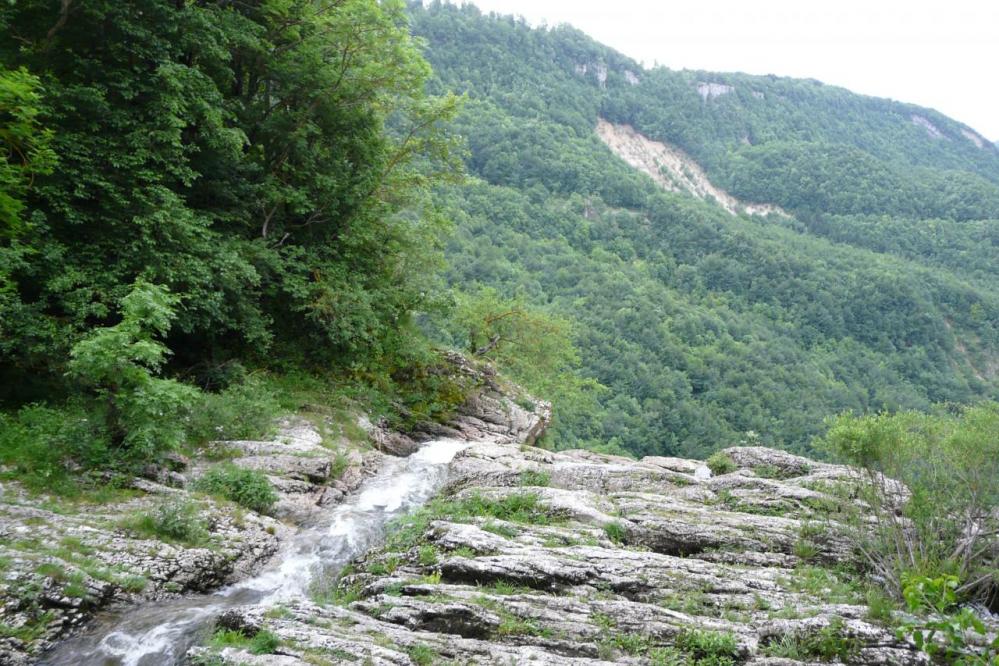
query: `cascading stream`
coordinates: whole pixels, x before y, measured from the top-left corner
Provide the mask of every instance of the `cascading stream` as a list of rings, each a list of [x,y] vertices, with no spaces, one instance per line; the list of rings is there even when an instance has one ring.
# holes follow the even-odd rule
[[[203,637],[213,618],[226,609],[251,604],[269,606],[306,597],[312,580],[319,575],[335,575],[342,567],[381,541],[388,521],[425,503],[444,483],[450,461],[468,442],[455,439],[440,439],[428,443],[408,458],[389,458],[376,475],[365,482],[360,490],[335,508],[318,524],[301,529],[259,575],[208,595],[197,595],[125,609],[102,618],[85,634],[65,641],[41,660],[40,664],[84,666],[165,666],[179,663],[189,648]]]

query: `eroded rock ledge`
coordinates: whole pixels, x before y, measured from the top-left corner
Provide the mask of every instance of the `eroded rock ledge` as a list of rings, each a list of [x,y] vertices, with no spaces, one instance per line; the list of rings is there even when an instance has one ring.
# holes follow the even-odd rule
[[[867,605],[850,572],[850,549],[830,523],[840,503],[852,501],[842,491],[850,470],[763,448],[745,447],[726,451],[739,469],[715,476],[699,461],[651,456],[639,461],[582,451],[552,452],[512,443],[478,444],[462,452],[453,463],[451,481],[422,525],[421,536],[371,554],[340,580],[341,604],[296,603],[276,609],[242,608],[228,619],[250,635],[265,628],[282,640],[274,655],[254,655],[233,646],[211,654],[225,663],[272,664],[409,663],[554,664],[612,663],[654,664],[767,664],[775,666],[801,663],[922,664],[925,658],[869,617]]]
[[[195,481],[218,461],[172,456],[164,466],[151,466],[133,482],[134,496],[113,503],[81,505],[27,494],[14,483],[0,484],[0,666],[30,663],[56,641],[71,635],[103,609],[116,605],[142,603],[195,592],[205,592],[253,575],[278,551],[281,542],[302,524],[341,501],[379,468],[388,455],[409,455],[422,441],[439,436],[532,443],[550,421],[550,405],[535,401],[530,411],[516,405],[509,388],[501,388],[490,368],[477,368],[455,353],[446,358],[453,372],[467,374],[475,393],[448,424],[426,425],[417,433],[403,434],[360,417],[358,425],[368,432],[365,438],[351,440],[317,418],[290,417],[278,423],[274,437],[265,441],[228,441],[215,443],[213,450],[237,466],[265,473],[279,498],[267,517],[196,492]],[[193,503],[208,533],[205,542],[196,546],[143,537],[127,526],[128,520],[177,502]]]
[[[281,420],[271,441],[220,441],[217,446],[233,464],[265,473],[279,496],[271,516],[260,515],[194,492],[191,484],[214,462],[173,456],[165,467],[151,467],[133,482],[132,498],[105,504],[82,504],[29,496],[12,483],[5,484],[0,509],[0,559],[4,563],[0,583],[0,664],[28,663],[54,641],[73,632],[101,609],[116,603],[136,603],[188,593],[208,591],[252,574],[277,551],[280,541],[313,512],[338,502],[378,466],[380,453],[363,450],[341,438],[325,441],[315,425],[300,417]],[[207,530],[205,541],[196,545],[144,537],[127,526],[130,519],[184,503],[197,508],[195,517]],[[342,462],[337,469],[333,464],[339,454]]]

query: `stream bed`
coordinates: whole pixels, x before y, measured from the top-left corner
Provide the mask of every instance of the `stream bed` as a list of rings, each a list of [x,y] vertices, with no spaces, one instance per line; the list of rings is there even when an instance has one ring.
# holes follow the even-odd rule
[[[102,614],[80,635],[67,639],[41,658],[39,664],[86,666],[164,666],[182,663],[187,650],[206,638],[215,618],[226,609],[249,605],[270,606],[308,596],[311,582],[318,576],[334,576],[347,564],[382,541],[388,521],[425,503],[444,484],[450,462],[458,452],[470,445],[466,440],[440,439],[429,442],[408,458],[387,458],[379,472],[364,482],[360,489],[313,523],[302,527],[258,575],[212,593],[151,602]]]

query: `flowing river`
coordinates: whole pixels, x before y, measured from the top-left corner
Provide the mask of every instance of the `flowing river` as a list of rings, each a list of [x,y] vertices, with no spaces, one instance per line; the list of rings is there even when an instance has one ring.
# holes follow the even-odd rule
[[[182,663],[186,651],[206,636],[214,618],[228,608],[252,604],[267,606],[306,597],[312,580],[317,576],[335,575],[341,568],[366,551],[380,543],[390,520],[425,503],[444,483],[451,460],[469,442],[453,439],[440,439],[428,443],[408,458],[388,458],[377,474],[366,481],[359,490],[314,524],[302,528],[259,575],[213,593],[149,603],[103,615],[82,635],[66,640],[41,659],[40,664],[86,666],[162,666]]]

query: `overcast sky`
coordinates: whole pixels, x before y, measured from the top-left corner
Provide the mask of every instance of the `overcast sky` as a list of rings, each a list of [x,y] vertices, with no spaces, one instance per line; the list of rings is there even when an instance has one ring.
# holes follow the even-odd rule
[[[570,23],[600,41],[649,66],[656,63],[676,69],[704,69],[813,78],[866,94],[887,97],[934,108],[976,129],[990,140],[999,140],[999,6],[998,0],[948,0],[932,3],[921,0],[583,0],[473,0],[483,10],[523,16],[534,25]]]

